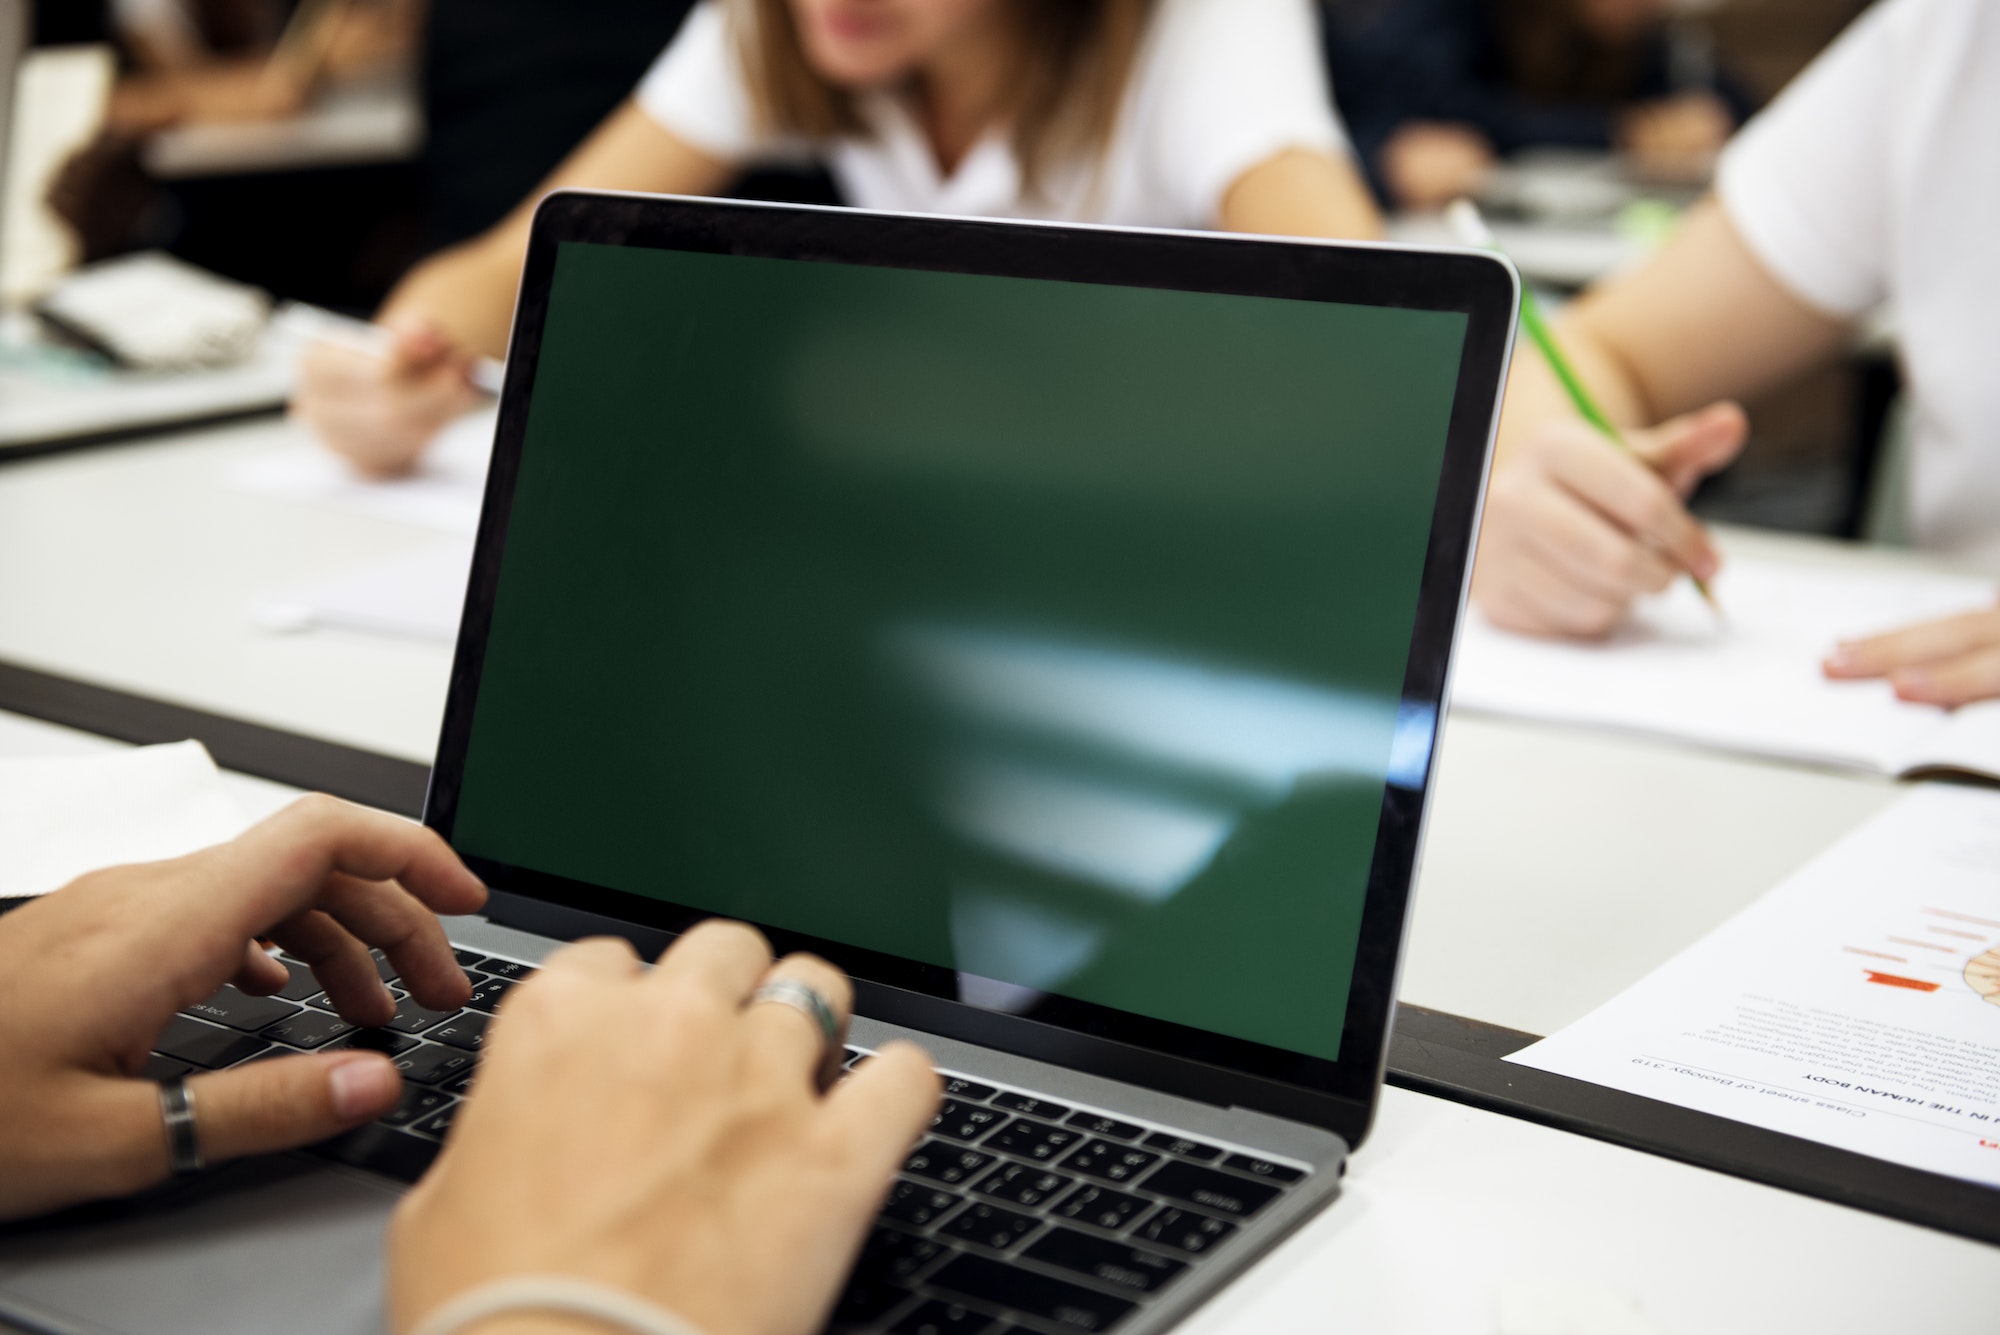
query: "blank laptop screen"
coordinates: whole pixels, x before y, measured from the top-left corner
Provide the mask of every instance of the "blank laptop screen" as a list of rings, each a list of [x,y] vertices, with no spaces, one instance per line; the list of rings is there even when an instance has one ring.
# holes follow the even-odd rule
[[[1049,993],[1329,1060],[1337,1058],[1385,787],[1398,764],[1398,707],[1466,326],[1463,314],[564,242],[556,262],[452,834],[468,854],[958,971],[985,1004],[1023,1011]]]

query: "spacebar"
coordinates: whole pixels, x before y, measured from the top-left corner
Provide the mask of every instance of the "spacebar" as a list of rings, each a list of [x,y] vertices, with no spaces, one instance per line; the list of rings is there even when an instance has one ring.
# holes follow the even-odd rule
[[[1106,1332],[1134,1310],[1135,1303],[974,1255],[961,1255],[928,1278],[924,1284],[946,1289],[972,1299],[1082,1331]]]

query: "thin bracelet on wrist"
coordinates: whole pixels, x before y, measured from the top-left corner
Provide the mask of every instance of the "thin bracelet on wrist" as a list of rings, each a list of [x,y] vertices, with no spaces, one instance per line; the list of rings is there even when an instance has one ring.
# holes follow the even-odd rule
[[[464,1335],[476,1323],[499,1317],[516,1317],[536,1315],[582,1317],[624,1335],[704,1335],[698,1328],[663,1308],[622,1290],[576,1277],[556,1275],[523,1275],[483,1283],[451,1299],[419,1322],[409,1335]]]

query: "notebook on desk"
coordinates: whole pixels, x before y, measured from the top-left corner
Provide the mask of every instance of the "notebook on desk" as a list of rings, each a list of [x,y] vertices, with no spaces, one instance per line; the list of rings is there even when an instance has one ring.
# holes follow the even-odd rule
[[[1665,595],[1642,600],[1629,620],[1602,641],[1582,642],[1509,635],[1476,615],[1468,618],[1453,704],[1459,709],[1651,736],[1750,755],[1901,777],[1941,771],[2000,778],[2000,701],[1949,710],[1898,700],[1885,680],[1827,680],[1819,663],[1839,641],[1992,606],[1995,586],[1988,580],[1916,570],[1884,571],[1792,565],[1756,557],[1730,560],[1714,587],[1727,616],[1719,621],[1684,581]]]
[[[0,1238],[0,1308],[111,1330],[303,1329],[356,1330],[379,1318],[366,1232],[445,1143],[504,997],[564,938],[615,931],[651,955],[675,932],[716,913],[756,922],[780,950],[815,949],[857,979],[851,1062],[893,1036],[923,1044],[947,1079],[947,1100],[897,1176],[830,1321],[849,1331],[1152,1332],[1174,1325],[1329,1201],[1374,1114],[1452,653],[1518,285],[1493,256],[565,193],[543,202],[534,225],[448,704],[425,815],[495,890],[485,918],[450,924],[476,993],[462,1014],[404,1006],[386,1029],[358,1033],[333,1014],[303,966],[276,998],[224,992],[186,1011],[155,1044],[162,1075],[344,1043],[388,1051],[406,1074],[403,1106],[318,1151],[342,1172],[247,1166],[254,1188],[196,1190],[58,1237]],[[178,1262],[172,1320],[132,1276],[161,1273],[162,1248]]]

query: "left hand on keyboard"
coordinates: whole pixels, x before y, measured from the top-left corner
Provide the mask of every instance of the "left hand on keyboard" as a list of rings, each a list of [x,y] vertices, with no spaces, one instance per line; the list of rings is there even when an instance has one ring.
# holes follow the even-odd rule
[[[0,920],[0,1219],[143,1189],[167,1177],[169,1160],[157,1085],[139,1076],[150,1046],[176,1012],[233,981],[243,992],[267,994],[285,985],[289,975],[256,942],[271,938],[308,964],[343,1015],[359,1024],[383,1024],[397,1008],[368,951],[380,946],[420,1005],[449,1010],[465,1004],[470,988],[435,915],[476,912],[486,890],[434,832],[394,817],[319,796],[303,799],[229,843],[174,860],[94,872]],[[208,1162],[306,1144],[375,1118],[397,1103],[402,1081],[381,1054],[350,1050],[274,1059],[188,1077],[200,1148]]]

